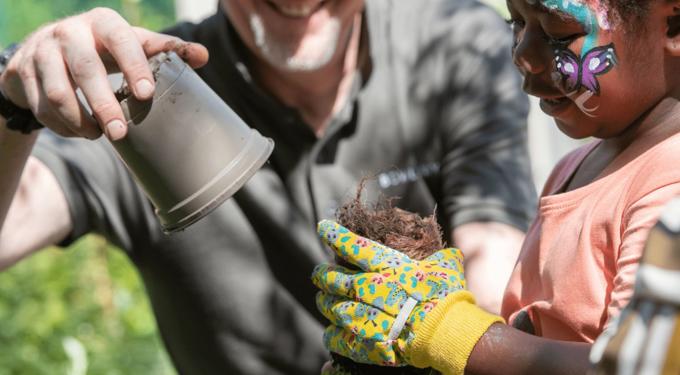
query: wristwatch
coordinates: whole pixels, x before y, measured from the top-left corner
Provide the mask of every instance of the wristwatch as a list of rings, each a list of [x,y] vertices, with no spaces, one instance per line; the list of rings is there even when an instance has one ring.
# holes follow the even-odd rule
[[[28,134],[35,130],[45,127],[39,123],[31,111],[17,106],[4,96],[1,89],[0,91],[0,114],[6,121],[6,126],[8,129],[18,131],[24,134]],[[0,52],[0,74],[1,76],[14,53],[19,49],[20,45],[16,44],[12,44],[6,49]]]

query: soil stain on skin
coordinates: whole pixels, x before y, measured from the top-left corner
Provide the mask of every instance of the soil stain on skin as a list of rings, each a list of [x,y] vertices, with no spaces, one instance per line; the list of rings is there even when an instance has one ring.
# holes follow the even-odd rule
[[[168,51],[173,51],[185,61],[187,61],[191,55],[190,52],[191,44],[186,42],[169,41],[164,44],[163,50]]]
[[[153,78],[156,83],[158,80],[159,72],[162,64],[167,61],[170,62],[169,58],[163,59],[159,59],[158,55],[149,59],[149,65],[152,71]],[[116,99],[120,102],[130,97],[132,93],[126,80],[123,80],[119,89],[114,92]]]
[[[174,40],[171,40],[164,43],[162,50],[175,52],[182,60],[188,63],[191,63],[190,59],[192,56],[192,50],[196,45],[192,43]],[[169,62],[171,61],[167,53],[165,59],[162,59],[157,56],[164,56],[160,53],[148,59],[152,72],[154,81],[158,81],[158,76],[161,65],[165,62]],[[126,81],[124,80],[120,88],[114,93],[119,102],[129,97],[132,93]],[[150,50],[150,42],[146,40],[143,44],[144,50]]]

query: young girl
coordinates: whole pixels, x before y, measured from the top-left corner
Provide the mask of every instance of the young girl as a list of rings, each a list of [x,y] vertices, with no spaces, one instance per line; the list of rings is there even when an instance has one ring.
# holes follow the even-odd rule
[[[553,117],[563,133],[575,138],[594,137],[598,140],[569,154],[555,168],[544,187],[537,216],[526,237],[522,252],[506,289],[502,313],[507,325],[476,307],[469,292],[447,289],[424,295],[413,274],[426,271],[433,265],[401,259],[390,261],[394,255],[375,243],[366,243],[335,223],[321,222],[319,230],[326,243],[347,260],[362,267],[363,271],[358,273],[336,266],[319,267],[312,279],[322,291],[317,300],[332,323],[324,336],[329,349],[351,357],[353,351],[364,353],[362,359],[385,364],[432,367],[446,374],[472,373],[499,374],[584,374],[589,368],[588,354],[593,341],[628,302],[633,291],[634,277],[647,235],[664,203],[680,193],[680,101],[680,0],[507,0],[515,42],[513,59],[524,78],[524,91],[539,98],[542,110]],[[341,313],[348,303],[380,308],[379,331],[363,329],[363,322]],[[399,277],[402,298],[394,309],[382,305],[388,291],[371,281]],[[385,260],[371,263],[377,250]],[[452,275],[439,271],[442,280]]]

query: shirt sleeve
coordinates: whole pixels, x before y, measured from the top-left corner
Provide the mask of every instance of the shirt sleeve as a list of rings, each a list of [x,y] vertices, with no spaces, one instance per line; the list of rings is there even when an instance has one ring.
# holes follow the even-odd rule
[[[73,224],[73,230],[59,246],[67,246],[82,236],[91,232],[101,234],[114,244],[128,252],[133,250],[133,245],[143,245],[144,241],[149,241],[160,233],[159,225],[155,219],[151,205],[134,181],[123,164],[118,158],[110,143],[103,137],[96,141],[81,139],[59,137],[47,130],[43,130],[32,153],[49,168],[55,176],[66,197]]]
[[[631,205],[624,219],[623,237],[616,262],[616,274],[613,280],[613,284],[607,311],[608,315],[608,325],[621,311],[628,303],[633,295],[636,272],[639,266],[640,261],[650,230],[657,222],[663,206],[673,198],[680,195],[680,182],[666,185],[647,194]]]
[[[477,2],[459,1],[440,2],[427,31],[421,60],[416,63],[419,77],[412,90],[418,98],[427,102],[425,106],[432,121],[438,124],[442,153],[441,167],[443,200],[440,204],[452,227],[475,221],[496,221],[512,225],[525,231],[535,212],[536,194],[531,176],[528,149],[527,119],[529,106],[527,97],[522,93],[520,78],[511,58],[511,35],[508,27],[495,11]]]

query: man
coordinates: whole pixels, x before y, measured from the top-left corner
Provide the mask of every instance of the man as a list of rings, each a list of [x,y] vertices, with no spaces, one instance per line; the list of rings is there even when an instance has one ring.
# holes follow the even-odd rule
[[[335,206],[352,195],[360,178],[370,174],[378,176],[369,193],[400,197],[398,207],[423,213],[438,211],[450,242],[466,250],[469,284],[484,306],[497,312],[502,292],[517,255],[535,199],[528,166],[525,120],[528,106],[509,58],[509,35],[503,22],[488,8],[470,0],[447,1],[347,0],[223,0],[218,14],[197,25],[182,23],[167,32],[200,44],[187,44],[177,38],[131,27],[112,10],[97,9],[43,27],[30,36],[10,60],[0,79],[0,88],[9,101],[32,112],[47,127],[59,135],[94,139],[103,131],[112,142],[125,137],[124,117],[106,79],[106,68],[119,66],[138,99],[151,98],[154,83],[145,58],[162,50],[175,49],[194,67],[202,66],[198,73],[247,123],[277,143],[269,164],[255,175],[235,197],[182,233],[167,237],[161,233],[150,204],[114,154],[108,140],[63,139],[12,118],[7,124],[31,133],[10,131],[0,119],[0,217],[5,217],[0,240],[0,265],[7,267],[48,244],[66,245],[87,232],[98,232],[128,253],[144,279],[164,342],[180,374],[317,374],[327,355],[322,344],[322,320],[314,305],[315,290],[308,278],[314,266],[330,257],[315,235],[315,222],[332,216]],[[78,103],[73,88],[80,87],[94,113],[91,117]]]

